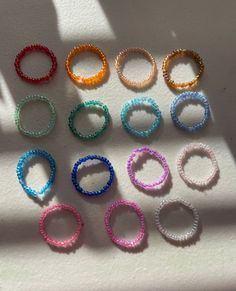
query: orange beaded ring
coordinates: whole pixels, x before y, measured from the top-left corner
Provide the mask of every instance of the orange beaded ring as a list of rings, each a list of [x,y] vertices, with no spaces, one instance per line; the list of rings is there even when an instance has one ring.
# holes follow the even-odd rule
[[[198,83],[204,71],[204,66],[203,61],[199,55],[199,54],[191,50],[183,49],[179,49],[175,50],[170,54],[166,56],[163,62],[162,68],[163,74],[163,76],[165,80],[168,85],[169,86],[175,89],[180,91],[183,90],[189,90],[196,86]],[[181,83],[177,83],[173,80],[170,77],[169,68],[171,61],[180,57],[189,57],[193,59],[197,64],[199,67],[199,71],[196,77],[192,80],[188,82]]]
[[[102,51],[98,48],[95,46],[91,44],[84,44],[77,47],[74,47],[70,53],[69,53],[65,62],[66,70],[70,78],[75,81],[82,85],[89,86],[93,86],[97,85],[103,81],[106,76],[108,72],[108,63],[106,57]],[[93,52],[98,55],[99,58],[102,62],[102,67],[100,71],[96,74],[90,77],[85,78],[79,75],[74,74],[71,69],[71,63],[73,58],[77,55],[81,53],[82,52]]]

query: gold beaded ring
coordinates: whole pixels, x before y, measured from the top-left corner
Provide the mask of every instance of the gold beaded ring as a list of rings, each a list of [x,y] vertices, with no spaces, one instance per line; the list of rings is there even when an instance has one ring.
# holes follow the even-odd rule
[[[127,86],[134,89],[142,89],[148,86],[155,80],[157,73],[157,68],[155,60],[153,57],[146,49],[142,48],[127,48],[120,52],[117,56],[115,60],[115,65],[117,72],[118,75],[121,81]],[[147,79],[146,79],[142,81],[133,81],[126,78],[123,74],[122,70],[125,59],[130,53],[138,53],[143,55],[151,63],[152,67],[151,71]]]
[[[70,53],[69,53],[65,62],[66,70],[68,74],[71,79],[77,82],[81,85],[89,86],[93,86],[97,85],[102,82],[107,75],[108,73],[108,63],[105,54],[97,47],[91,44],[84,44],[77,47],[74,47]],[[79,75],[74,74],[71,69],[71,64],[72,60],[74,57],[83,52],[92,52],[98,55],[98,56],[102,63],[102,67],[100,71],[96,74],[90,77],[83,77]]]
[[[183,90],[189,90],[196,86],[198,83],[204,71],[204,66],[203,61],[199,54],[191,50],[183,49],[179,49],[175,50],[170,54],[166,56],[163,62],[162,68],[163,74],[163,76],[167,84],[171,87],[175,89],[180,91]],[[196,77],[192,80],[188,82],[181,83],[177,83],[173,80],[170,77],[169,68],[170,64],[175,58],[179,58],[180,57],[189,57],[193,59],[198,65],[199,67],[199,71]]]

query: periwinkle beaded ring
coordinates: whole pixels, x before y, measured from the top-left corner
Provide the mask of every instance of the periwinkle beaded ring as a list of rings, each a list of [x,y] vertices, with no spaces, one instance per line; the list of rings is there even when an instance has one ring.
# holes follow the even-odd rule
[[[36,198],[44,198],[51,189],[55,179],[56,169],[56,165],[55,161],[51,155],[47,152],[44,150],[38,149],[34,149],[26,152],[21,156],[18,162],[16,169],[16,171],[19,182],[26,193],[30,196]],[[25,180],[24,171],[25,166],[30,160],[34,158],[35,157],[40,157],[44,158],[49,162],[50,170],[51,170],[49,178],[47,182],[42,188],[41,190],[37,191],[33,189],[27,185]]]
[[[55,73],[57,68],[57,61],[56,57],[52,51],[50,50],[45,46],[39,44],[35,44],[26,47],[16,56],[14,66],[15,64],[15,69],[19,77],[23,80],[30,83],[36,84],[40,84],[49,81]],[[47,75],[40,77],[37,78],[31,77],[27,75],[22,71],[21,66],[21,62],[24,57],[28,54],[35,51],[36,51],[44,53],[50,58],[52,64],[50,69]]]
[[[177,198],[175,199],[171,199],[162,201],[159,208],[156,210],[155,215],[155,222],[158,229],[163,236],[169,240],[172,241],[179,243],[186,243],[188,242],[195,237],[198,232],[199,226],[199,214],[196,208],[194,207],[188,202],[181,198]],[[193,216],[193,222],[192,229],[184,234],[177,235],[170,232],[162,225],[160,216],[163,211],[173,205],[181,205],[190,210]]]
[[[75,208],[69,205],[62,203],[61,204],[57,204],[48,208],[44,210],[40,218],[39,223],[39,231],[44,240],[50,245],[59,248],[69,248],[73,246],[77,241],[80,235],[81,228],[82,226],[82,222],[80,214]],[[69,239],[63,240],[57,240],[50,237],[47,232],[46,227],[46,222],[47,218],[56,212],[60,211],[63,210],[70,212],[74,217],[77,225],[74,233]]]
[[[153,134],[159,127],[160,126],[161,118],[161,111],[160,111],[158,106],[155,101],[151,98],[147,97],[137,97],[135,98],[130,100],[125,103],[122,109],[121,114],[121,119],[123,127],[126,130],[131,134],[132,134],[138,137],[146,138]],[[137,106],[144,106],[146,105],[150,106],[155,116],[155,119],[150,128],[149,128],[145,130],[141,130],[131,127],[128,122],[127,119],[128,114],[130,110]]]
[[[161,189],[166,183],[169,177],[170,172],[169,167],[166,160],[164,156],[163,156],[157,151],[153,150],[148,147],[145,146],[137,149],[134,149],[128,159],[127,164],[127,168],[128,174],[132,183],[141,188],[145,190],[152,190]],[[135,159],[136,158],[141,155],[146,153],[152,156],[159,161],[162,166],[164,170],[162,174],[158,180],[153,182],[147,183],[141,181],[136,178],[133,169],[133,163]]]
[[[75,136],[83,140],[92,140],[102,135],[103,133],[107,128],[109,124],[110,120],[110,116],[108,108],[106,105],[99,101],[91,100],[92,101],[87,101],[79,104],[72,110],[68,119],[68,124],[71,131]],[[104,118],[105,118],[103,125],[100,129],[92,133],[85,135],[81,133],[77,128],[76,130],[74,123],[76,115],[77,114],[82,110],[86,108],[91,108],[97,110],[102,110],[104,114]]]
[[[55,125],[56,119],[56,111],[54,105],[47,97],[43,96],[35,95],[31,95],[33,96],[27,96],[26,98],[22,99],[20,103],[17,105],[15,113],[15,122],[18,129],[21,133],[27,136],[32,137],[41,137],[49,134]],[[49,108],[51,115],[47,128],[39,131],[34,131],[26,129],[22,124],[21,120],[22,116],[22,108],[27,104],[31,102],[43,102],[47,104]]]
[[[91,197],[92,196],[97,196],[101,195],[107,191],[111,187],[114,177],[114,170],[112,165],[108,159],[104,157],[97,155],[88,155],[78,160],[74,165],[71,175],[72,182],[75,187],[77,191],[83,194]],[[110,174],[108,182],[100,189],[96,191],[88,191],[82,188],[77,180],[77,173],[79,169],[80,166],[88,160],[97,160],[102,162],[107,168],[108,169]]]
[[[171,105],[170,111],[172,119],[174,123],[177,127],[189,132],[195,132],[204,127],[205,127],[209,119],[210,114],[209,105],[207,97],[206,97],[198,92],[191,91],[187,91],[180,94],[176,96]],[[181,122],[177,116],[176,112],[177,108],[180,104],[184,103],[186,101],[196,101],[200,103],[204,108],[204,115],[201,121],[191,126],[186,125],[182,122]]]
[[[191,143],[189,144],[183,148],[177,157],[177,169],[181,177],[184,181],[184,182],[192,187],[197,187],[203,189],[203,188],[207,188],[216,178],[219,172],[219,168],[214,154],[210,147],[204,144],[200,143]],[[189,177],[185,174],[184,169],[184,165],[189,156],[195,152],[199,152],[209,157],[212,163],[212,168],[211,172],[207,178],[203,179],[197,179]]]
[[[134,202],[126,200],[117,200],[110,204],[110,205],[106,211],[104,219],[105,227],[106,230],[109,237],[112,241],[112,242],[121,247],[127,249],[132,249],[137,247],[140,246],[144,239],[145,235],[145,222],[144,215],[140,207]],[[123,239],[116,236],[113,232],[111,224],[111,218],[114,210],[120,207],[128,207],[135,211],[137,215],[139,220],[140,228],[136,237],[132,240]]]

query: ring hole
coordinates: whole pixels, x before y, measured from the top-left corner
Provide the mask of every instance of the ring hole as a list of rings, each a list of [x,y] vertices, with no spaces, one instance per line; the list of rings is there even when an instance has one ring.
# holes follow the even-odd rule
[[[26,183],[28,186],[37,191],[40,191],[42,188],[48,181],[50,174],[50,168],[49,163],[45,158],[41,157],[33,157],[25,166],[24,171],[24,175]]]
[[[113,232],[117,237],[130,240],[134,239],[136,237],[140,227],[139,222],[137,215],[133,209],[127,206],[124,206],[114,209],[111,219],[111,223]]]
[[[75,75],[78,75],[86,78],[97,74],[102,68],[102,64],[100,59],[96,53],[88,52],[82,52],[74,56],[71,63],[72,71]]]
[[[77,173],[77,180],[82,188],[87,191],[91,192],[99,190],[103,188],[107,183],[109,179],[110,175],[110,174],[106,166],[101,162],[97,160],[88,160],[81,165]]]
[[[75,218],[70,212],[63,209],[62,210],[54,212],[47,217],[46,222],[46,230],[50,238],[52,238],[58,240],[63,240],[67,239],[72,236],[72,234],[76,231],[76,227],[77,227]]]
[[[135,174],[135,177],[139,180],[145,183],[149,183],[155,181],[157,181],[163,173],[163,169],[159,161],[152,156],[146,153],[143,153],[143,154],[136,158],[133,162],[133,163],[132,167]]]
[[[45,102],[37,100],[31,102],[29,102],[25,104],[22,108],[21,113],[21,123],[22,127],[28,130],[35,132],[41,131],[46,129],[50,121],[51,117],[51,113],[49,107],[49,105]]]
[[[131,127],[135,128],[142,131],[145,130],[149,129],[152,125],[156,118],[155,114],[154,114],[152,109],[151,106],[144,104],[142,105],[137,105],[132,107],[128,112],[127,117],[127,121]]]
[[[78,131],[83,135],[93,134],[94,133],[98,131],[102,128],[105,121],[104,113],[102,109],[98,108],[82,108],[80,112],[75,116],[75,120],[74,124]]]
[[[179,120],[179,121],[188,126],[192,126],[202,121],[203,120],[204,112],[204,108],[200,103],[199,101],[189,100],[185,100],[185,101],[179,104],[176,109],[176,114]]]
[[[191,230],[194,222],[193,215],[192,211],[187,207],[181,204],[173,204],[166,206],[161,212],[160,217],[160,221],[163,227],[169,231],[171,233],[175,235],[181,235]]]
[[[28,76],[35,78],[38,78],[47,75],[52,65],[51,59],[45,53],[38,51],[33,51],[28,54],[22,59],[21,64],[22,71]]]
[[[170,62],[169,69],[171,79],[175,81],[177,83],[183,83],[188,82],[193,80],[199,72],[199,68],[197,64],[191,57],[184,56],[182,57],[178,57],[174,59]]]

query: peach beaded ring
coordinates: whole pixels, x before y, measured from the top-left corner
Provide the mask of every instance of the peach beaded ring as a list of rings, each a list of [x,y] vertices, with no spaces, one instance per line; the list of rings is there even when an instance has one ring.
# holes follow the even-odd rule
[[[100,84],[108,74],[108,63],[105,55],[100,49],[95,46],[91,44],[84,44],[77,47],[74,47],[70,53],[69,53],[65,62],[66,70],[68,74],[71,79],[77,82],[81,85],[90,86],[94,86]],[[102,67],[100,71],[96,74],[90,77],[83,77],[79,75],[77,75],[72,72],[71,65],[72,60],[74,57],[83,52],[92,52],[98,55],[98,56],[102,63]]]
[[[198,83],[204,71],[204,66],[203,61],[199,54],[191,50],[183,49],[177,49],[165,57],[164,61],[162,66],[163,76],[168,86],[169,86],[179,91],[185,90],[189,90],[196,86]],[[192,80],[188,82],[181,83],[177,83],[173,80],[171,79],[169,71],[169,67],[172,61],[177,58],[181,58],[179,57],[189,57],[193,59],[197,64],[199,67],[199,71],[196,77]]]
[[[120,52],[117,56],[115,60],[115,65],[117,72],[118,75],[121,81],[127,86],[133,89],[143,89],[148,86],[155,80],[157,73],[157,68],[156,63],[154,58],[146,49],[142,48],[127,48]],[[142,81],[136,81],[130,80],[124,76],[123,72],[122,71],[125,60],[125,58],[131,53],[137,53],[142,55],[151,63],[152,67],[151,71],[147,79],[146,79]]]

